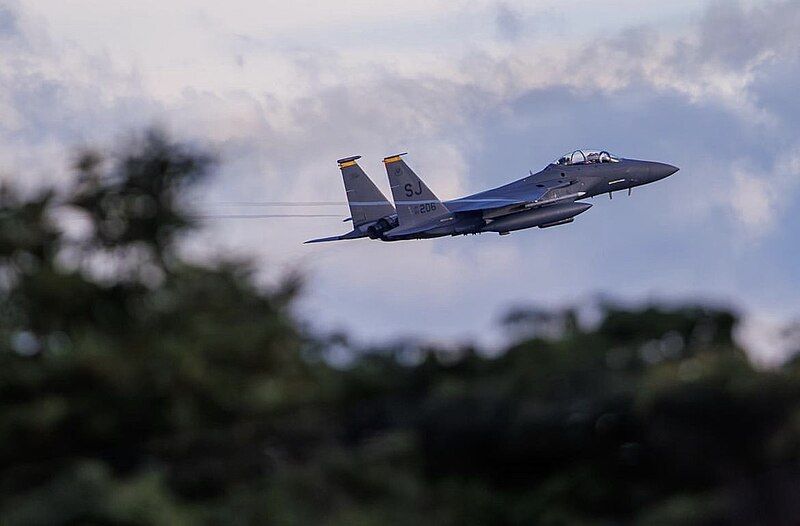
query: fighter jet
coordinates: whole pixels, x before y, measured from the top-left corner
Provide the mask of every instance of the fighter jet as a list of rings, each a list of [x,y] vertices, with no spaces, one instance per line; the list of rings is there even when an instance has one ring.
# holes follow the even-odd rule
[[[351,214],[354,230],[343,235],[310,240],[305,243],[312,243],[363,238],[387,241],[419,239],[493,232],[506,236],[510,232],[534,227],[547,228],[572,222],[576,216],[588,210],[592,205],[581,200],[595,196],[625,190],[630,194],[632,188],[654,182],[674,174],[679,169],[669,164],[616,157],[606,151],[592,150],[576,150],[547,165],[543,170],[502,186],[450,201],[441,202],[401,157],[406,153],[389,156],[383,160],[388,176],[394,204],[390,203],[357,163],[360,155],[337,160],[342,174]]]

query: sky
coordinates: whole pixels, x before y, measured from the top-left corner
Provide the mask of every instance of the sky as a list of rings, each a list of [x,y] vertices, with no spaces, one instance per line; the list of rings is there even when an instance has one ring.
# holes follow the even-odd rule
[[[344,194],[335,159],[362,154],[361,166],[389,196],[382,158],[398,151],[443,201],[514,180],[576,148],[606,149],[619,156],[668,162],[681,168],[675,176],[611,200],[595,198],[593,208],[568,227],[396,243],[357,241],[308,246],[302,240],[347,232],[339,218],[211,221],[186,247],[193,254],[239,254],[255,258],[266,282],[287,271],[302,271],[308,282],[297,312],[321,331],[345,330],[362,342],[409,338],[444,342],[481,341],[488,345],[502,335],[498,322],[510,307],[589,305],[599,296],[632,303],[691,300],[738,307],[746,318],[740,337],[755,344],[757,359],[767,364],[782,357],[776,328],[800,316],[800,98],[800,1],[509,1],[299,2],[186,0],[122,2],[94,0],[0,0],[0,178],[26,188],[66,182],[75,149],[89,145],[114,147],[129,134],[156,124],[176,138],[205,146],[220,158],[220,174],[190,198],[203,213],[265,213],[265,207],[224,204],[265,201],[343,201]],[[345,206],[297,211],[349,215]]]

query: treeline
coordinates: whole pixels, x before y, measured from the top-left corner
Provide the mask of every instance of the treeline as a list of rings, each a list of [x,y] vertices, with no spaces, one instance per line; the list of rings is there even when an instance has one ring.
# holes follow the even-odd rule
[[[605,304],[599,324],[582,328],[573,312],[521,311],[508,318],[509,329],[529,334],[491,360],[467,347],[456,352],[408,345],[362,351],[310,334],[289,309],[301,286],[295,277],[272,289],[257,286],[247,262],[222,260],[200,264],[184,258],[177,246],[196,226],[179,198],[214,168],[206,156],[153,133],[119,156],[82,155],[71,188],[24,197],[7,187],[0,194],[0,524],[326,524],[330,525],[449,524],[798,524],[800,516],[800,371],[794,361],[774,370],[756,370],[731,337],[738,320],[733,312],[699,306],[628,309]],[[324,356],[341,345],[359,357],[350,368],[331,368]]]

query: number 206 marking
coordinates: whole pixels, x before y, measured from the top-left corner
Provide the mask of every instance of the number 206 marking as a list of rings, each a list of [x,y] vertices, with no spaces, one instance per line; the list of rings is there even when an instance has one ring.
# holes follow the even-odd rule
[[[436,209],[436,204],[434,203],[425,203],[419,205],[419,209],[418,213],[420,214],[424,214],[435,211]]]

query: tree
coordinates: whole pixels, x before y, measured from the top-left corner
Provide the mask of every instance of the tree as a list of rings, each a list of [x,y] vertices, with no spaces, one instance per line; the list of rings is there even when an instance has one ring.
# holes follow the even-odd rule
[[[74,186],[24,198],[8,187],[0,192],[0,515],[6,524],[792,524],[800,517],[796,496],[800,483],[800,372],[794,362],[774,370],[756,370],[731,336],[738,320],[732,312],[700,306],[625,308],[605,303],[599,325],[583,327],[573,311],[516,310],[507,319],[518,340],[497,358],[487,359],[469,345],[455,353],[411,345],[363,350],[351,348],[345,339],[310,334],[289,312],[300,282],[293,276],[274,289],[256,286],[249,263],[222,259],[204,262],[189,261],[178,247],[195,225],[180,196],[215,168],[209,157],[151,133],[119,156],[83,155],[77,164]],[[330,367],[323,358],[335,346],[359,357],[349,369]],[[408,352],[423,358],[409,365]]]

